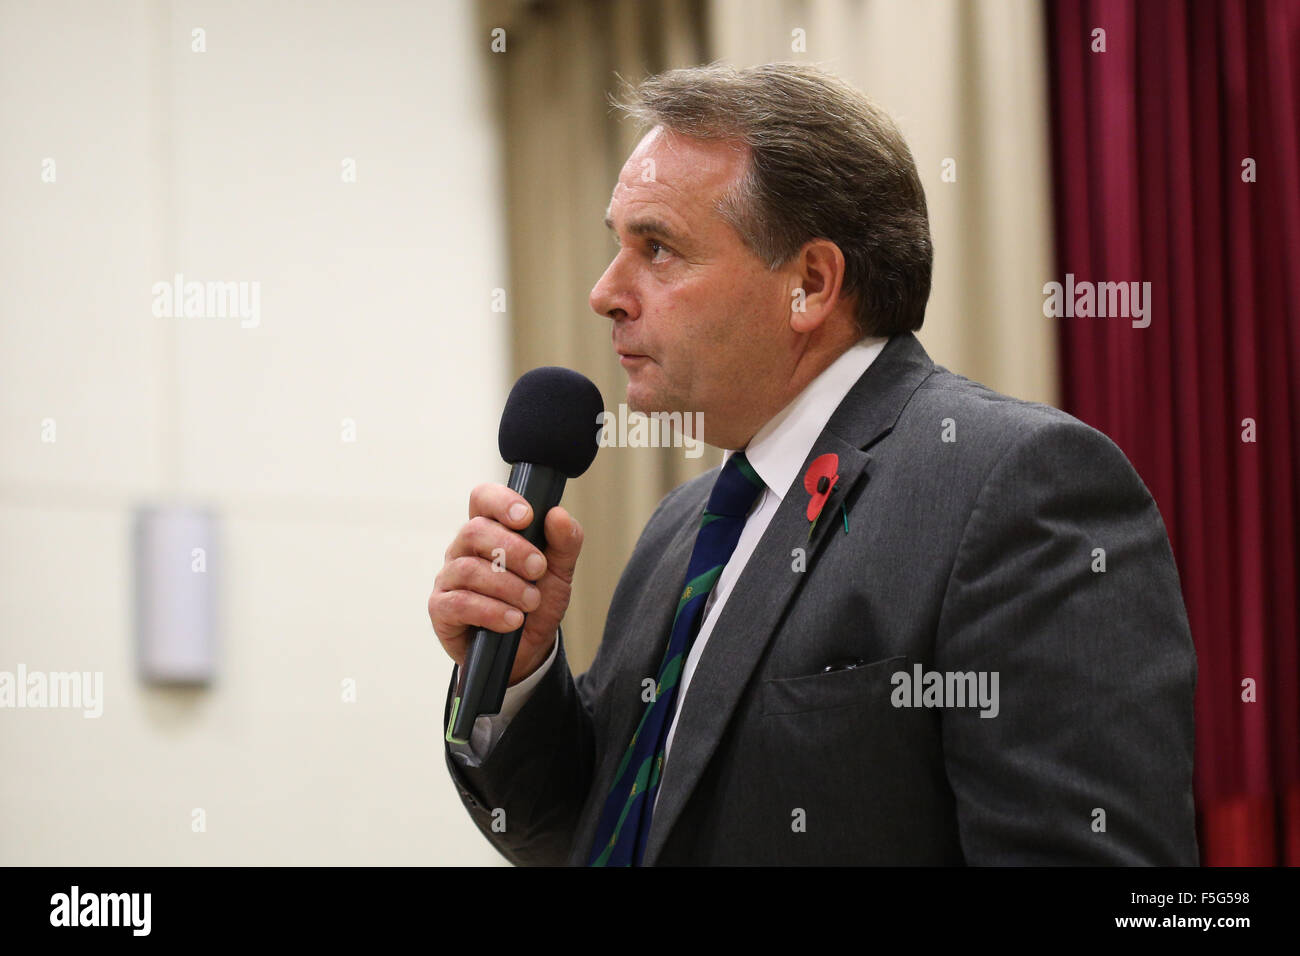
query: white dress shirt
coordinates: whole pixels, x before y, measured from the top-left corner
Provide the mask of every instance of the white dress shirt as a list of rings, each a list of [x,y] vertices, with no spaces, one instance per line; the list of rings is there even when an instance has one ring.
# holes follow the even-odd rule
[[[706,604],[703,619],[684,664],[673,720],[666,741],[664,772],[666,777],[670,750],[689,685],[715,625],[731,591],[785,495],[800,477],[800,468],[836,408],[882,350],[888,338],[865,338],[844,352],[783,409],[759,429],[745,449],[747,459],[766,487],[749,513],[734,553],[721,573]],[[500,714],[480,716],[475,722],[469,745],[450,745],[451,751],[464,765],[479,766],[557,657],[558,640],[546,662],[525,680],[507,689]],[[724,454],[724,464],[733,452]]]

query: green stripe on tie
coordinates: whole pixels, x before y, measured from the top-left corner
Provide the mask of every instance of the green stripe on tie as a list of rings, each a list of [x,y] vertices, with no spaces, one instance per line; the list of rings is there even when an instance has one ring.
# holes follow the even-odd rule
[[[636,796],[647,789],[652,759],[648,756],[639,769],[631,791],[621,813],[610,840],[601,855],[593,865],[603,866],[616,844],[619,833],[627,817],[628,812]]]
[[[711,591],[723,569],[724,565],[717,565],[688,582],[685,587],[679,600],[677,612],[679,615],[683,607],[693,598],[702,593],[706,594]],[[674,624],[676,619],[675,613]]]
[[[765,486],[764,482],[757,474],[743,453],[737,453],[734,457],[738,458],[737,462],[738,470],[756,487],[761,488]]]

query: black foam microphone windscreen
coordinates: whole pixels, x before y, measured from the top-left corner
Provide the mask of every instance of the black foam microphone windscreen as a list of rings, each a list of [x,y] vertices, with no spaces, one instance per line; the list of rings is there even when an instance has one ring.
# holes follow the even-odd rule
[[[553,468],[571,479],[580,476],[590,467],[597,453],[603,403],[599,390],[589,379],[577,372],[563,367],[546,366],[534,369],[521,376],[510,392],[500,421],[499,448],[503,460],[511,464],[526,462]]]

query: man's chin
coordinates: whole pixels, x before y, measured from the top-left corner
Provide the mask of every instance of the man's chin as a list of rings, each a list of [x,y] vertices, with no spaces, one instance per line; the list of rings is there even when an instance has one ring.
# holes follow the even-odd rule
[[[656,413],[666,413],[675,410],[675,403],[668,401],[661,396],[636,390],[630,382],[626,394],[626,401],[629,411],[642,413],[648,415]]]
[[[656,401],[656,397],[648,394],[643,389],[638,389],[630,378],[625,393],[626,403],[629,411],[640,412],[648,414],[660,403]]]
[[[646,381],[642,371],[642,375],[630,374],[626,390],[626,403],[629,411],[647,415],[676,413],[685,414],[685,403],[680,395],[669,393],[663,388],[657,388],[651,383]]]

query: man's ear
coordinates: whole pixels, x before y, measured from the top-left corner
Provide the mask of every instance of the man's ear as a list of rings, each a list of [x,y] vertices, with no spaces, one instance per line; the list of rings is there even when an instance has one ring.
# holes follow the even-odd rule
[[[834,242],[826,239],[813,239],[806,243],[792,262],[798,287],[791,293],[791,310],[790,321],[792,330],[801,334],[813,331],[832,315],[841,301],[841,291],[844,283],[845,261],[842,251]]]

